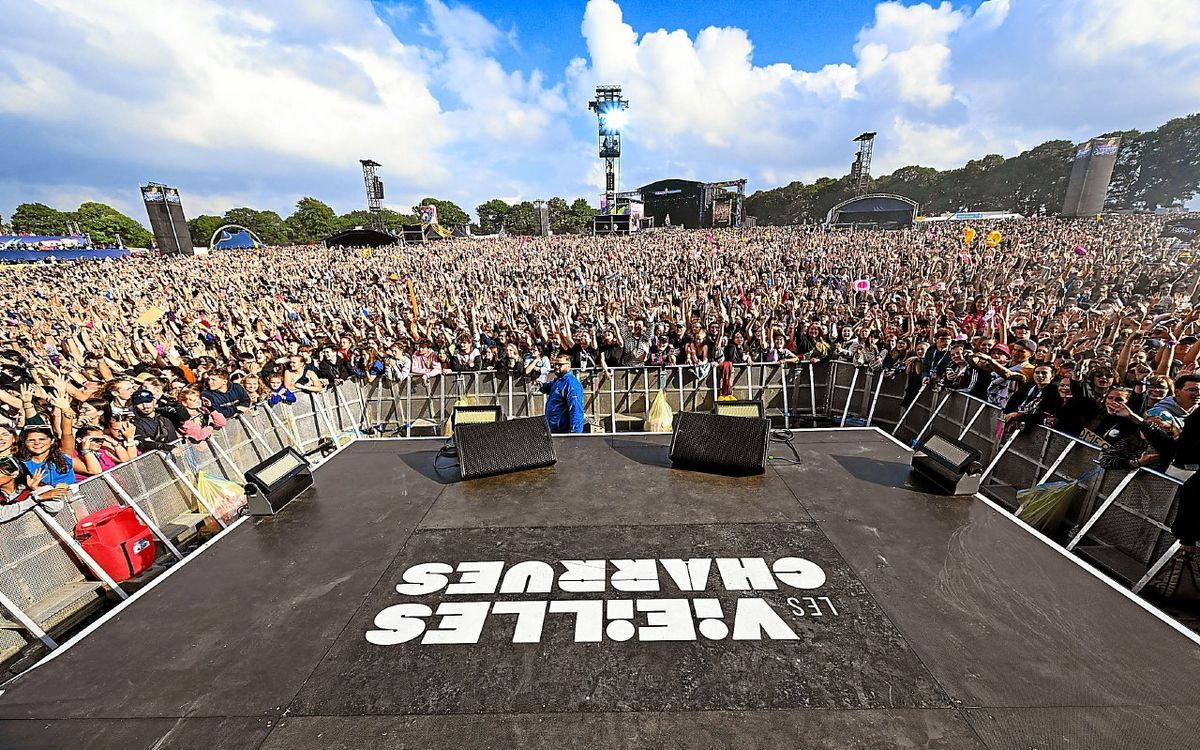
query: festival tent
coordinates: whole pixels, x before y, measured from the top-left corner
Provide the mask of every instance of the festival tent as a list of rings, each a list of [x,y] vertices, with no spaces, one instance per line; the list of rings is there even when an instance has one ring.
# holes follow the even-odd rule
[[[248,249],[261,247],[262,245],[252,234],[249,230],[243,229],[238,230],[224,230],[220,234],[210,246],[214,250],[237,249]]]
[[[842,202],[830,209],[826,217],[826,224],[832,226],[850,226],[892,229],[910,226],[914,223],[918,208],[918,203],[900,195],[877,193],[858,196]]]

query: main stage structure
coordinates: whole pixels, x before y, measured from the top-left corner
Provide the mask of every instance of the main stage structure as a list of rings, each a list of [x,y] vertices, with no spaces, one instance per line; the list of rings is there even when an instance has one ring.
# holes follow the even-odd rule
[[[939,496],[909,478],[910,449],[876,428],[794,431],[790,450],[761,476],[729,477],[672,469],[665,434],[556,436],[557,466],[467,482],[433,467],[443,439],[356,439],[316,470],[316,485],[275,516],[235,524],[113,616],[5,686],[0,698],[0,748],[220,748],[224,750],[549,747],[937,748],[967,750],[1068,747],[1161,749],[1193,747],[1200,728],[1200,649],[1188,636],[1060,550],[977,498]]]

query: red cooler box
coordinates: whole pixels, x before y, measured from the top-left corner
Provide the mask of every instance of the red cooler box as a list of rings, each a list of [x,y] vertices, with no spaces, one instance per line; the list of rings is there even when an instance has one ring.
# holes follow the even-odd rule
[[[141,520],[133,509],[127,506],[113,506],[90,514],[79,521],[75,529],[75,537],[85,552],[89,555],[118,583],[142,572],[152,565],[157,554],[152,532]]]

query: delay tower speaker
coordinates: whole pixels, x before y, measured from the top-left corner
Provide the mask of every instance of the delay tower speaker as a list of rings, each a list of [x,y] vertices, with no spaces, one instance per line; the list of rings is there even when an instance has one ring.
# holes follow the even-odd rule
[[[487,423],[457,423],[453,429],[460,465],[460,473],[463,480],[553,465],[557,461],[547,421],[542,416]]]
[[[769,420],[761,418],[694,412],[683,412],[679,416],[672,438],[669,455],[672,463],[685,468],[718,473],[759,474],[765,472],[770,426]]]

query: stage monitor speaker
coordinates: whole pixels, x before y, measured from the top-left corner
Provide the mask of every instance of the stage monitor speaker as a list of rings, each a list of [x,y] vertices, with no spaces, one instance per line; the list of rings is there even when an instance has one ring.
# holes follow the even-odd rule
[[[501,422],[503,418],[501,407],[492,405],[467,405],[465,406],[455,406],[452,413],[453,424],[458,425]]]
[[[686,468],[719,473],[742,474],[763,473],[766,467],[770,422],[763,418],[694,412],[683,412],[679,416],[671,441],[669,456],[673,464]]]
[[[554,465],[557,461],[548,425],[545,419],[539,416],[489,423],[455,424],[454,437],[460,463],[460,474],[464,480]]]
[[[303,491],[314,484],[309,464],[302,454],[289,447],[282,450],[245,472],[247,505],[251,515],[273,515]]]
[[[954,495],[972,495],[978,491],[981,482],[982,468],[980,451],[956,439],[935,433],[931,433],[916,444],[911,461],[913,472],[945,492]]]
[[[734,400],[722,401],[716,401],[714,410],[715,414],[739,417],[765,418],[765,410],[763,402],[759,400]]]

